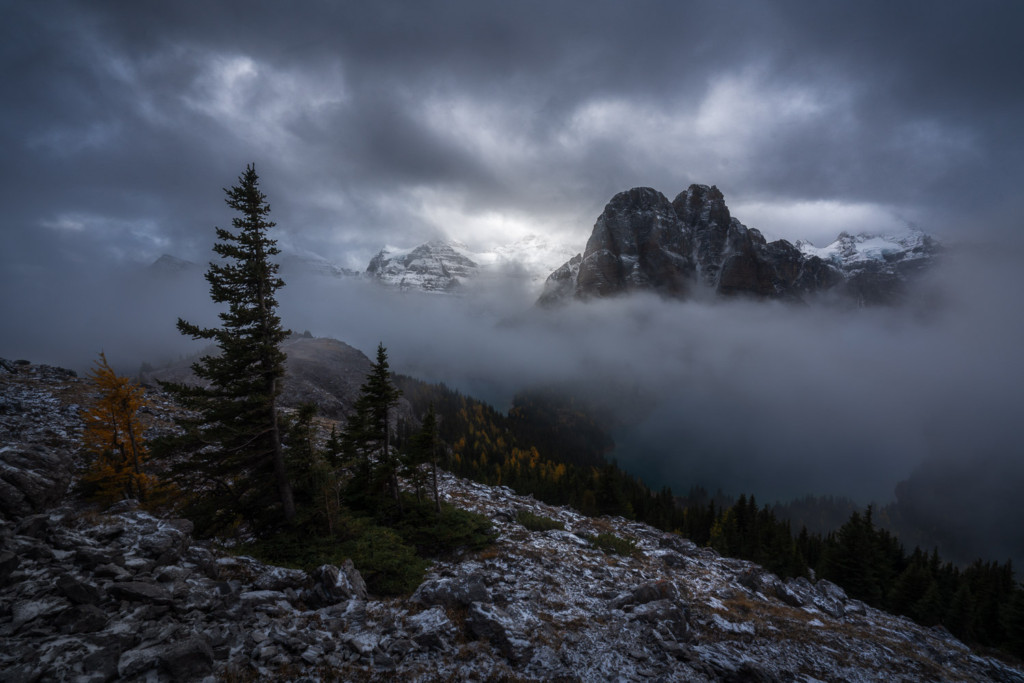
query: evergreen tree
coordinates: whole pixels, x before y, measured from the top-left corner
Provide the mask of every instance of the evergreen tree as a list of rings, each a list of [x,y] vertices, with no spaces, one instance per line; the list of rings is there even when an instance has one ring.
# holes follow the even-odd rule
[[[415,438],[413,444],[414,454],[410,464],[416,469],[420,463],[429,463],[431,467],[432,479],[432,487],[435,512],[440,513],[441,509],[439,497],[437,476],[438,460],[438,453],[440,446],[437,419],[433,403],[431,403],[425,416],[420,431]]]
[[[1024,657],[1024,588],[1016,588],[1004,608],[1003,620],[1007,638],[1007,649],[1019,657]]]
[[[282,424],[286,460],[289,472],[289,480],[293,488],[293,497],[296,501],[297,508],[310,505],[315,489],[316,470],[322,457],[315,446],[313,421],[318,409],[315,403],[307,402],[301,404],[292,418],[284,420]]]
[[[355,402],[355,413],[350,417],[343,436],[343,452],[358,459],[359,464],[354,486],[376,488],[376,482],[382,482],[388,489],[393,500],[401,507],[397,477],[399,463],[391,445],[392,411],[402,393],[392,384],[385,346],[381,342],[378,346],[376,358]]]
[[[878,580],[879,564],[879,555],[876,536],[872,520],[872,509],[870,505],[863,516],[856,512],[852,514],[850,520],[839,529],[824,558],[823,576],[843,587],[850,596],[873,605],[878,605],[883,593]]]
[[[232,221],[234,231],[215,227],[217,240],[213,248],[221,261],[210,263],[206,274],[212,300],[228,307],[219,314],[222,324],[219,328],[203,328],[180,319],[176,325],[182,334],[215,342],[220,352],[201,358],[191,366],[201,385],[164,384],[186,407],[197,412],[200,418],[182,423],[193,446],[186,472],[206,484],[201,499],[196,501],[209,531],[231,527],[241,514],[260,530],[271,524],[267,514],[274,506],[288,523],[295,517],[295,507],[281,442],[277,403],[286,356],[279,346],[289,333],[282,328],[274,292],[284,285],[271,258],[280,251],[266,233],[276,224],[268,220],[270,210],[253,165],[249,165],[234,187],[225,190],[227,206],[239,213]],[[267,492],[262,483],[268,480],[275,482],[277,495]]]
[[[972,607],[974,603],[974,598],[967,583],[963,581],[957,590],[950,604],[946,617],[942,623],[959,639],[968,642],[974,639]]]

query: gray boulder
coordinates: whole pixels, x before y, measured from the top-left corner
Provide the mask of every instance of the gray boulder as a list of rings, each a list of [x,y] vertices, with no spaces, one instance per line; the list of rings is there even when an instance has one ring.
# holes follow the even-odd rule
[[[57,579],[57,587],[60,592],[73,603],[77,605],[93,605],[101,601],[103,597],[103,593],[101,589],[95,585],[80,581],[69,575],[64,575]]]
[[[116,599],[134,602],[143,602],[158,605],[171,605],[173,601],[173,596],[167,589],[156,584],[136,581],[116,582],[109,586],[108,593]]]
[[[408,618],[408,626],[414,642],[421,647],[427,649],[447,649],[447,643],[455,634],[455,628],[442,607],[438,605]]]
[[[491,601],[491,596],[480,573],[462,577],[433,579],[426,581],[419,586],[412,596],[412,601],[426,606],[437,605],[449,607],[459,606],[466,607],[475,602],[487,603]]]
[[[29,515],[45,511],[60,501],[66,491],[71,479],[72,461],[69,452],[39,444],[18,444],[0,447],[0,516],[15,521]]]
[[[366,600],[368,596],[366,585],[360,574],[350,559],[346,559],[341,567],[330,565],[323,565],[310,573],[309,577],[314,585],[303,593],[303,600],[312,607],[323,607],[354,599],[362,601]]]
[[[8,551],[0,551],[0,586],[6,585],[8,579],[12,573],[16,570],[20,563],[19,558],[15,554]]]
[[[533,650],[533,645],[529,637],[519,630],[524,626],[518,619],[501,608],[489,603],[473,602],[469,608],[466,621],[467,629],[476,637],[488,640],[508,659],[514,663],[521,663],[529,660]]]
[[[161,671],[169,675],[172,680],[180,681],[195,680],[209,674],[213,669],[213,653],[208,643],[200,636],[193,636],[185,640],[143,648],[138,648],[126,651],[120,657],[117,668],[118,675],[122,678],[130,678],[154,670]]]
[[[676,600],[679,596],[676,586],[666,580],[657,582],[645,583],[638,586],[630,591],[622,593],[613,598],[609,606],[613,609],[620,609],[630,606],[641,605],[659,600]]]

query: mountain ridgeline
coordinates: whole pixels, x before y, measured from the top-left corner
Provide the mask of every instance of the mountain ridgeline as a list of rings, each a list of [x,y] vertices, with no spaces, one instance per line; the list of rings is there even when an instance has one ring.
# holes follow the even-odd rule
[[[821,249],[799,242],[795,245],[782,239],[768,243],[759,231],[745,226],[731,214],[718,187],[693,184],[670,202],[663,194],[651,188],[639,187],[615,195],[597,220],[584,252],[573,257],[549,276],[539,302],[546,306],[570,299],[591,299],[647,290],[671,298],[691,298],[703,290],[729,296],[739,295],[800,302],[817,295],[829,295],[861,305],[896,303],[903,297],[908,280],[926,268],[940,248],[932,238],[916,230],[893,236],[841,234],[833,244]]]

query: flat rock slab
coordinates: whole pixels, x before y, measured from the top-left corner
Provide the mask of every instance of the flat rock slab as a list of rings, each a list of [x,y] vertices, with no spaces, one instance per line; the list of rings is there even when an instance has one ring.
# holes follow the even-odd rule
[[[116,599],[138,602],[145,602],[158,605],[172,605],[173,597],[167,589],[155,584],[136,581],[113,583],[108,589],[108,593]]]

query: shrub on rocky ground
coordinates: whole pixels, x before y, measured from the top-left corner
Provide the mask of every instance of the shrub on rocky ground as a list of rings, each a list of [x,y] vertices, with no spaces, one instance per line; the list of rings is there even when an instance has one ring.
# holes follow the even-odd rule
[[[633,555],[637,552],[635,539],[624,539],[610,533],[601,533],[596,536],[582,535],[582,537],[604,552],[628,557]]]
[[[564,530],[566,526],[562,522],[533,513],[526,510],[519,510],[516,515],[516,521],[523,525],[527,529],[531,531]]]
[[[268,562],[309,571],[324,564],[340,565],[346,558],[350,558],[363,576],[371,592],[380,595],[402,595],[411,593],[422,581],[424,573],[431,563],[426,558],[447,555],[461,549],[480,550],[491,544],[495,537],[487,517],[444,504],[440,513],[435,513],[431,501],[420,502],[411,497],[403,500],[404,509],[400,517],[396,508],[386,507],[378,510],[377,518],[344,516],[335,536],[309,536],[301,528],[283,531],[269,538],[241,547],[240,551]]]

